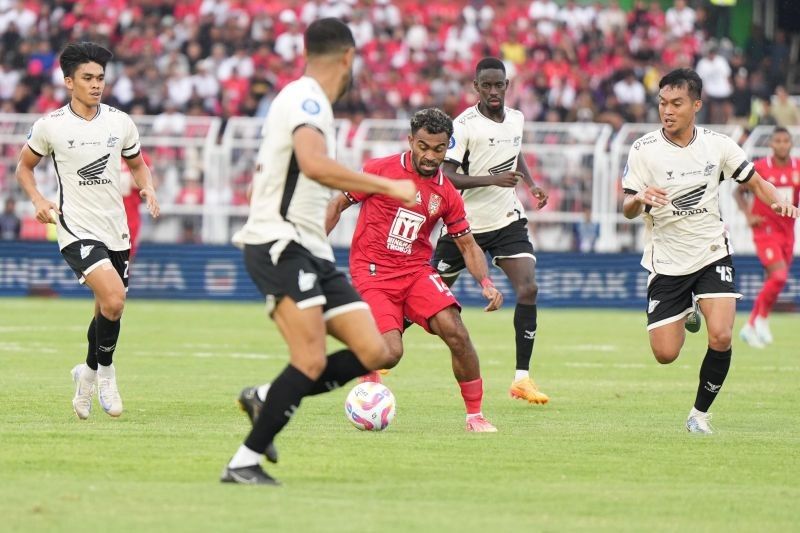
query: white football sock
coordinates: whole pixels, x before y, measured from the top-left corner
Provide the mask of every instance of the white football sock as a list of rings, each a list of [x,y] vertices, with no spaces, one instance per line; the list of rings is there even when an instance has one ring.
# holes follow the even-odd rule
[[[257,388],[257,395],[259,399],[263,402],[266,400],[267,393],[269,389],[271,384],[267,383],[267,384],[262,385]]]
[[[239,468],[256,465],[261,463],[264,456],[250,449],[246,446],[242,444],[230,461],[228,465],[231,468]]]
[[[98,364],[98,368],[97,373],[100,378],[107,377],[114,377],[115,373],[114,369],[113,364],[109,366],[105,366]]]
[[[515,375],[515,381],[518,381],[524,379],[529,378],[529,371],[527,370],[516,370]]]
[[[689,417],[698,416],[705,416],[707,413],[700,411],[693,407],[690,412],[689,415]]]

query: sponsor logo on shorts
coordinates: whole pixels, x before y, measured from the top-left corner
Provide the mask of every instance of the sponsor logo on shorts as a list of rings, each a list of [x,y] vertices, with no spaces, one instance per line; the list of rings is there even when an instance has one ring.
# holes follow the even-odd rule
[[[300,269],[298,276],[298,286],[301,292],[306,292],[312,289],[316,282],[318,276],[314,273],[307,273]]]
[[[437,265],[436,269],[442,272],[443,272],[449,269],[451,265],[442,260],[440,260]]]
[[[80,253],[81,259],[86,259],[89,255],[94,247],[94,245],[80,245]]]
[[[656,308],[660,303],[660,300],[656,300],[650,299],[648,305],[648,314],[652,314]]]

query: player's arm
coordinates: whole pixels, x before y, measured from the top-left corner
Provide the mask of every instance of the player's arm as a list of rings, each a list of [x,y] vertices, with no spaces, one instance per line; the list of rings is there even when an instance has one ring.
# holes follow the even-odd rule
[[[629,219],[633,219],[637,217],[648,207],[662,207],[669,203],[666,190],[658,187],[649,186],[640,192],[625,190],[625,197],[623,201],[623,215]]]
[[[46,199],[37,188],[35,180],[34,170],[43,156],[36,153],[26,144],[21,151],[15,174],[17,180],[20,185],[32,202],[35,208],[35,217],[41,224],[56,223],[50,211],[61,214],[57,204]]]
[[[465,262],[466,267],[470,273],[480,284],[482,288],[482,294],[490,303],[485,307],[485,311],[493,311],[501,307],[503,300],[503,296],[495,287],[488,273],[488,266],[484,252],[476,242],[472,233],[467,233],[453,239],[463,257]]]
[[[750,179],[741,185],[745,187],[764,203],[770,206],[773,212],[779,215],[794,218],[800,217],[800,209],[792,204],[791,201],[781,197],[774,185],[764,179],[755,171]]]
[[[451,160],[445,160],[442,167],[443,171],[456,188],[461,190],[466,189],[489,186],[510,187],[515,187],[523,173],[516,171],[508,171],[495,175],[472,176],[458,173],[457,170],[460,164]]]
[[[146,201],[147,208],[153,218],[159,217],[160,209],[154,188],[151,173],[140,151],[136,156],[124,159],[131,172],[132,177],[136,186],[140,189],[139,193],[140,197]]]
[[[747,187],[741,186],[737,186],[734,190],[734,198],[738,207],[746,217],[747,222],[750,227],[756,227],[761,223],[762,217],[752,214],[752,202],[749,201],[748,196],[749,196]]]
[[[548,199],[548,195],[545,190],[535,184],[524,156],[521,152],[517,159],[517,164],[516,169],[521,175],[523,180],[528,187],[531,193],[538,201],[537,209],[541,209],[546,206]]]
[[[339,221],[341,213],[354,204],[343,192],[334,196],[330,201],[326,209],[325,226],[326,234],[329,234]]]
[[[294,131],[293,138],[294,151],[300,170],[309,178],[331,188],[356,192],[361,192],[373,194],[383,194],[399,200],[407,207],[415,207],[416,187],[411,179],[389,179],[374,175],[352,171],[328,156],[324,137],[320,131],[311,126],[301,125]]]

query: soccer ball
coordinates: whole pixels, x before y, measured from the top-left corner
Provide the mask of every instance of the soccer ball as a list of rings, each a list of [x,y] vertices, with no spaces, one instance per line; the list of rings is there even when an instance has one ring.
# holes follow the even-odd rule
[[[358,429],[364,431],[382,431],[391,423],[395,415],[396,409],[395,397],[389,389],[382,384],[373,382],[363,382],[355,386],[349,393],[345,402],[345,413],[348,420]]]

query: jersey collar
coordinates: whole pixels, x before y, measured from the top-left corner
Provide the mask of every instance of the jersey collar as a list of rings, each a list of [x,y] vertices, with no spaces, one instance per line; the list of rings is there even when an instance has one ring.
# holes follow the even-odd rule
[[[797,166],[797,162],[795,158],[791,157],[791,153],[789,159],[789,164],[788,166],[794,170],[795,170]],[[770,168],[774,168],[773,158],[770,154],[766,159],[767,166]]]
[[[688,144],[684,147],[677,144],[670,140],[664,133],[663,127],[658,131],[660,131],[662,138],[668,143],[676,147],[681,148],[686,148],[692,144],[696,140],[697,136],[697,127],[694,127],[692,137]]]
[[[71,103],[68,103],[67,106],[70,112],[76,117],[82,120],[89,122],[93,120],[100,114],[101,108],[103,106],[99,105],[97,106],[97,110],[94,116],[90,119],[86,119],[75,112],[71,106]]]
[[[411,159],[411,151],[410,150],[400,154],[400,163],[404,170],[415,175],[421,179],[432,179],[429,177],[420,175],[413,167],[413,163]],[[433,178],[437,185],[443,185],[443,172],[440,165],[438,172]]]

